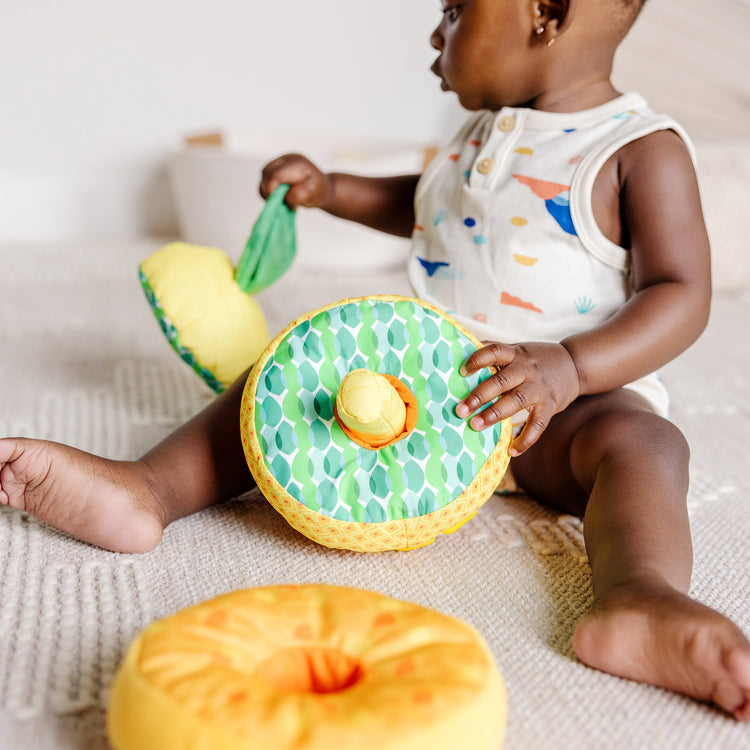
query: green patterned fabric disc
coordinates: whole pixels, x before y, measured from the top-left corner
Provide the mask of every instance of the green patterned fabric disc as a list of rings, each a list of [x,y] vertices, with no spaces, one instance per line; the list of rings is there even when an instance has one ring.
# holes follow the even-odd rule
[[[139,266],[139,276],[141,285],[154,315],[158,322],[161,329],[173,350],[191,367],[196,374],[204,380],[209,387],[217,393],[223,392],[225,387],[210,370],[200,365],[191,349],[183,345],[180,341],[178,332],[165,312],[147,278]]]
[[[490,456],[503,431],[500,423],[479,433],[455,415],[455,407],[488,373],[484,372],[465,378],[457,370],[477,345],[450,320],[415,300],[366,298],[347,302],[318,311],[285,335],[260,372],[255,395],[254,423],[267,468],[284,490],[311,510],[342,521],[377,522],[418,517],[439,510],[461,495]],[[373,452],[356,444],[347,437],[333,416],[337,388],[346,374],[359,367],[400,378],[416,396],[420,414],[415,429],[401,441]]]

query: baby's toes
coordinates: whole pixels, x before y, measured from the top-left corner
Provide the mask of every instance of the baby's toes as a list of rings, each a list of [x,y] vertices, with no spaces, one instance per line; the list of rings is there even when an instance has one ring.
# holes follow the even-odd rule
[[[738,687],[739,694],[736,698],[735,702],[730,711],[738,721],[750,721],[750,649],[741,647],[738,647],[733,649],[728,658],[728,666],[730,673],[735,680],[734,684]]]

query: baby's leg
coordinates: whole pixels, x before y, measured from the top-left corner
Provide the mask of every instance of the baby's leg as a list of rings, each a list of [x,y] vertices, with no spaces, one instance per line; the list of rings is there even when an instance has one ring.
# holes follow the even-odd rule
[[[246,377],[242,377],[200,413],[179,428],[137,461],[116,461],[96,456],[59,443],[18,438],[0,439],[0,503],[10,505],[83,540],[104,548],[121,552],[145,552],[157,546],[166,524],[216,503],[236,496],[254,485],[243,454],[239,431],[240,402]]]
[[[686,505],[689,451],[682,435],[671,423],[654,415],[644,400],[632,392],[622,390],[582,399],[554,418],[539,442],[512,464],[517,481],[537,498],[560,509],[583,515],[586,547],[592,567],[594,605],[575,630],[573,645],[582,662],[617,675],[667,688],[716,704],[739,719],[750,720],[750,644],[740,630],[725,617],[687,597],[693,557]]]

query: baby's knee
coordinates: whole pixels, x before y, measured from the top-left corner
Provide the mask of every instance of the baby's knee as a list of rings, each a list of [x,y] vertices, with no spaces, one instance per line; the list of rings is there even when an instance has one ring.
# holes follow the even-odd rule
[[[605,412],[592,418],[578,433],[574,442],[574,451],[596,457],[598,461],[607,460],[636,462],[643,468],[650,466],[673,471],[679,475],[686,474],[690,456],[688,443],[681,431],[670,421],[646,410],[620,410]]]
[[[671,421],[651,412],[637,412],[622,419],[623,441],[636,446],[641,453],[649,453],[663,460],[687,466],[690,456],[689,446],[686,439],[680,430]]]
[[[685,466],[689,463],[690,457],[690,450],[688,442],[684,435],[673,422],[655,415],[654,414],[653,419],[658,421],[653,436],[649,441],[647,447],[657,450],[667,457],[676,461],[680,464]]]

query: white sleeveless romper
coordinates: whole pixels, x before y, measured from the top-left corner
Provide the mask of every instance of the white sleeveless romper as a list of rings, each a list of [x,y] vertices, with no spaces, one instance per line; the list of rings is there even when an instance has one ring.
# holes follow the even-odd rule
[[[630,93],[590,110],[572,113],[553,113],[523,108],[504,108],[498,112],[484,111],[474,114],[451,143],[429,165],[418,183],[415,199],[416,220],[408,269],[410,281],[416,295],[450,313],[480,339],[515,343],[525,341],[558,342],[571,335],[599,326],[623,306],[632,293],[629,252],[604,237],[593,216],[591,197],[595,177],[608,158],[627,143],[665,128],[677,131],[694,154],[686,133],[674,120],[653,113],[639,94]],[[668,395],[656,372],[623,386],[643,395],[660,415],[667,416]]]

